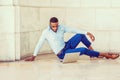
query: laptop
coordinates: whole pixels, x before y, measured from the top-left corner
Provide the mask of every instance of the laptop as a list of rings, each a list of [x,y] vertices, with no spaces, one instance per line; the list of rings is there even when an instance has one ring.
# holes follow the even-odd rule
[[[76,52],[72,53],[69,53],[65,54],[64,59],[61,61],[64,63],[69,63],[76,62],[79,58],[80,52]]]

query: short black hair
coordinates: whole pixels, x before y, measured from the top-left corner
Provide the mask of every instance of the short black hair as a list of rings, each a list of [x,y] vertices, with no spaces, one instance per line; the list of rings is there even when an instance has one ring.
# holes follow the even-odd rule
[[[58,22],[58,19],[55,17],[51,17],[53,18],[50,18],[50,24],[51,22],[54,23]]]

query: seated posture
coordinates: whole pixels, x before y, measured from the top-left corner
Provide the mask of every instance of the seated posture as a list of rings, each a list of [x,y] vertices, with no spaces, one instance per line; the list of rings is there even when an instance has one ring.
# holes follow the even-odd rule
[[[63,26],[64,25],[59,25],[58,19],[56,17],[52,17],[50,20],[50,25],[43,31],[38,43],[37,44],[35,50],[34,49],[34,54],[30,57],[24,60],[27,61],[34,61],[39,51],[39,50],[43,44],[44,41],[47,40],[49,44],[53,51],[59,59],[63,59],[66,53],[69,53],[80,52],[80,55],[87,55],[91,57],[105,57],[107,59],[115,59],[119,57],[119,54],[110,52],[111,53],[103,52],[94,51],[91,45],[91,42],[87,39],[86,35],[88,35],[93,42],[95,39],[95,37],[89,32],[82,31],[77,29],[72,28]],[[64,42],[64,33],[65,33],[68,32],[75,33],[75,35],[70,39],[66,42]],[[77,46],[81,41],[86,47],[80,47],[76,48]]]

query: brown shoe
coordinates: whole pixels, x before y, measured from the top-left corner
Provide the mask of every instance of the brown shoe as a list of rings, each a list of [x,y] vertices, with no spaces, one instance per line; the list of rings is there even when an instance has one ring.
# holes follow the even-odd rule
[[[119,56],[119,54],[108,53],[106,57],[106,59],[117,59]]]

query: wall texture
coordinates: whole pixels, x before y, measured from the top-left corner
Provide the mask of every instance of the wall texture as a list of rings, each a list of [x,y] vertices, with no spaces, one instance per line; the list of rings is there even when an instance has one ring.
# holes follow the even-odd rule
[[[94,34],[96,38],[96,39],[92,44],[94,48],[94,49],[102,51],[109,51],[120,52],[119,45],[120,47],[120,37],[119,39],[120,31],[120,1],[118,0],[0,0],[0,46],[2,46],[0,50],[0,60],[13,60],[18,59],[18,60],[22,57],[24,57],[33,54],[34,49],[37,43],[43,29],[45,29],[49,24],[49,18],[55,16],[59,18],[60,24],[62,24],[80,29],[82,29],[90,32]],[[44,45],[40,51],[40,53],[47,53],[51,50],[49,46],[48,47],[47,42],[46,41]],[[74,34],[65,34],[65,40],[67,40]]]
[[[6,0],[0,0],[0,48],[1,46],[0,51],[0,60],[4,60],[2,61],[7,60],[13,60],[11,61],[15,60],[15,35],[14,30],[15,32],[14,27],[15,27],[14,22],[14,7],[12,6],[13,2],[12,0],[7,1],[9,0],[4,1]]]

